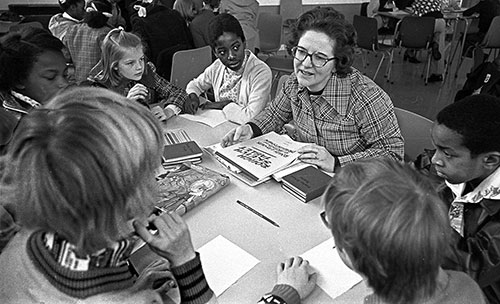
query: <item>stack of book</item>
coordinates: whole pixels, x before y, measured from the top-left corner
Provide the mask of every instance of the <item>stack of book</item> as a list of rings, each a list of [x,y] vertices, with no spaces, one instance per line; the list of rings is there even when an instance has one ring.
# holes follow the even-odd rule
[[[313,166],[307,166],[307,167],[285,176],[282,179],[282,188],[304,203],[314,199],[322,195],[331,180],[331,176],[325,173],[319,169]]]
[[[163,157],[163,163],[164,167],[173,167],[181,164],[187,162],[194,164],[200,163],[202,159],[203,152],[196,142],[192,141],[189,136],[184,130],[180,129],[176,129],[174,130],[170,130],[164,134],[165,138],[166,145],[164,146]]]
[[[266,181],[276,172],[291,164],[299,156],[298,149],[307,144],[294,141],[286,135],[280,135],[274,132],[271,132],[255,138],[224,148],[219,148],[215,149],[215,157],[236,177],[251,186],[254,186]]]

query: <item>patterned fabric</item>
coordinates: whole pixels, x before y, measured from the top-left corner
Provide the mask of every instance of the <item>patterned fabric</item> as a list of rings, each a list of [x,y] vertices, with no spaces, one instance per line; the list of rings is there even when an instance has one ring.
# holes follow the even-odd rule
[[[307,89],[299,85],[296,77],[293,73],[276,97],[261,113],[251,120],[264,134],[271,131],[279,132],[285,124],[294,121],[296,125],[297,135],[297,140],[302,142],[315,143],[326,148],[332,155],[337,157],[341,165],[363,158],[384,156],[399,160],[403,159],[403,141],[393,109],[393,105],[388,95],[372,81],[354,68],[345,78],[340,78],[333,74],[321,95],[310,95]]]
[[[39,103],[28,97],[21,94],[17,92],[11,91],[6,92],[0,92],[0,99],[2,103],[3,108],[13,115],[18,119],[19,119],[24,115],[28,113],[31,109],[39,105]]]
[[[436,12],[441,12],[442,0],[417,0],[412,4],[413,14],[420,17],[429,13]]]
[[[135,279],[134,275],[130,271],[128,265],[124,265],[116,267],[102,268],[86,271],[82,271],[77,273],[59,264],[45,244],[44,234],[41,230],[32,234],[29,239],[27,251],[32,261],[39,271],[43,273],[46,278],[53,285],[66,294],[79,298],[84,298],[101,293],[131,288]]]
[[[486,199],[500,201],[500,169],[497,169],[494,173],[489,176],[478,185],[474,190],[463,195],[462,194],[465,188],[465,183],[459,184],[451,184],[446,181],[447,186],[452,190],[456,197],[452,202],[449,211],[449,215],[451,226],[464,238],[464,204],[477,204]]]
[[[299,293],[291,286],[286,284],[276,284],[271,292],[263,296],[258,303],[260,304],[264,303],[283,304],[301,304]]]
[[[240,91],[241,83],[245,65],[248,59],[248,50],[245,50],[245,57],[243,63],[241,67],[238,71],[234,71],[226,67],[224,71],[223,81],[222,85],[220,89],[220,101],[227,101],[229,100],[234,102],[238,102],[238,96]]]
[[[171,268],[180,290],[181,303],[186,304],[199,304],[216,302],[215,297],[206,280],[202,267],[199,253],[196,253],[196,258],[180,266]]]
[[[64,13],[60,13],[55,15],[50,18],[48,27],[52,35],[56,37],[62,41],[62,40],[67,32],[68,29],[72,26],[79,23],[80,21],[71,17],[70,15],[65,12]]]
[[[135,238],[121,240],[115,243],[112,247],[103,249],[93,254],[82,257],[78,256],[75,251],[76,246],[75,246],[57,235],[53,233],[45,233],[43,236],[43,241],[45,246],[54,258],[62,267],[67,268],[73,271],[85,271],[102,268],[117,267],[127,265],[127,260],[135,243],[139,239]]]
[[[81,23],[70,27],[67,31],[66,34],[62,40],[65,45],[68,49],[75,68],[75,79],[78,84],[86,80],[91,70],[97,63],[100,59],[101,55],[101,44],[105,36],[112,28],[108,26],[105,26],[101,28],[91,28],[85,23]]]
[[[156,69],[153,63],[147,62],[143,76],[139,82],[146,86],[150,90],[148,98],[144,103],[148,104],[159,102],[164,106],[167,105],[175,105],[179,110],[182,109],[188,95],[185,91],[169,82],[156,73]],[[105,82],[100,80],[103,73],[101,64],[97,64],[92,70],[88,79],[92,85],[96,85],[104,87],[116,92],[122,95],[127,96],[128,91],[138,82],[130,81],[123,83],[118,86],[112,86],[109,81]]]

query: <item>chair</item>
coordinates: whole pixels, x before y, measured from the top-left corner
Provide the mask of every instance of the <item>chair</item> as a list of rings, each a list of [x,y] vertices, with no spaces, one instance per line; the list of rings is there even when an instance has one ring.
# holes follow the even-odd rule
[[[493,50],[496,49],[496,53],[495,58],[498,54],[498,50],[500,49],[500,16],[494,17],[486,34],[482,42],[474,48],[485,49],[491,49],[488,54],[488,58]],[[464,61],[465,57],[466,56],[462,55],[460,62],[457,68],[455,77],[457,77],[458,72],[461,66]],[[467,49],[465,53],[466,54],[471,49]]]
[[[260,52],[266,54],[273,53],[277,52],[280,48],[281,44],[282,22],[282,16],[277,14],[265,13],[260,13],[258,17],[257,23],[257,27],[259,31],[260,45]]]
[[[353,25],[357,33],[357,46],[363,50],[363,54],[362,58],[363,64],[363,68],[366,69],[367,63],[367,52],[372,52],[382,55],[375,73],[373,79],[374,81],[377,76],[382,64],[387,56],[390,60],[391,54],[392,46],[388,46],[383,44],[379,44],[378,37],[377,20],[373,18],[362,16],[355,15],[353,21]],[[388,82],[390,81],[389,76],[390,78],[389,69],[390,65],[388,63],[386,70],[385,76]]]
[[[272,82],[273,86],[279,78],[280,75],[293,73],[292,72],[294,71],[293,64],[293,57],[285,54],[286,55],[280,55],[270,56],[270,57],[266,59],[265,63],[269,66],[274,76],[273,77]]]
[[[302,4],[302,0],[280,0],[279,11],[279,13],[285,21],[284,22],[284,26],[287,27],[294,23],[298,16],[302,13],[303,9]]]
[[[9,32],[17,32],[23,29],[24,28],[30,27],[43,29],[43,25],[40,22],[34,21],[31,22],[21,23],[14,25],[10,27]]]
[[[420,115],[400,108],[395,107],[394,110],[404,141],[405,161],[412,161],[426,149],[433,149],[433,144],[431,140],[430,133],[433,122],[430,120]]]
[[[200,48],[187,50],[178,51],[173,56],[170,82],[185,90],[188,83],[203,72],[212,62],[212,54],[210,46],[205,46]]]
[[[396,26],[396,47],[402,47],[412,49],[424,49],[427,53],[425,75],[424,81],[426,86],[428,82],[431,59],[431,44],[433,41],[435,22],[435,18],[431,17],[417,17],[409,16],[402,19]],[[391,51],[389,74],[392,68],[393,55],[394,51]],[[424,77],[424,70],[421,76]]]

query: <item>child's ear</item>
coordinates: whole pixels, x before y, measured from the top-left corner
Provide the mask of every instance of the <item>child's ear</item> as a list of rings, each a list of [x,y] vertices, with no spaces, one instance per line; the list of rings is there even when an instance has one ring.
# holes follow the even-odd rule
[[[483,159],[484,159],[484,166],[489,169],[493,169],[493,170],[500,166],[500,152],[499,152],[493,151],[495,152],[490,152],[486,153]]]

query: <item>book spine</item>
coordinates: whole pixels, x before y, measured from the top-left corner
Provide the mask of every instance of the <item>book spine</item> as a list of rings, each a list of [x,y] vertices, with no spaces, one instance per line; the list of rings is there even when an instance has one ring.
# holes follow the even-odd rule
[[[235,162],[219,152],[220,151],[216,151],[215,154],[223,159],[243,172],[252,179],[256,181],[260,180],[258,178],[247,170],[243,168]]]
[[[301,190],[297,187],[291,183],[284,179],[283,178],[282,184],[294,191],[302,196],[306,197],[306,193]]]
[[[287,192],[299,200],[304,203],[306,203],[306,201],[305,197],[302,196],[286,186],[287,185],[282,184],[282,188]]]

